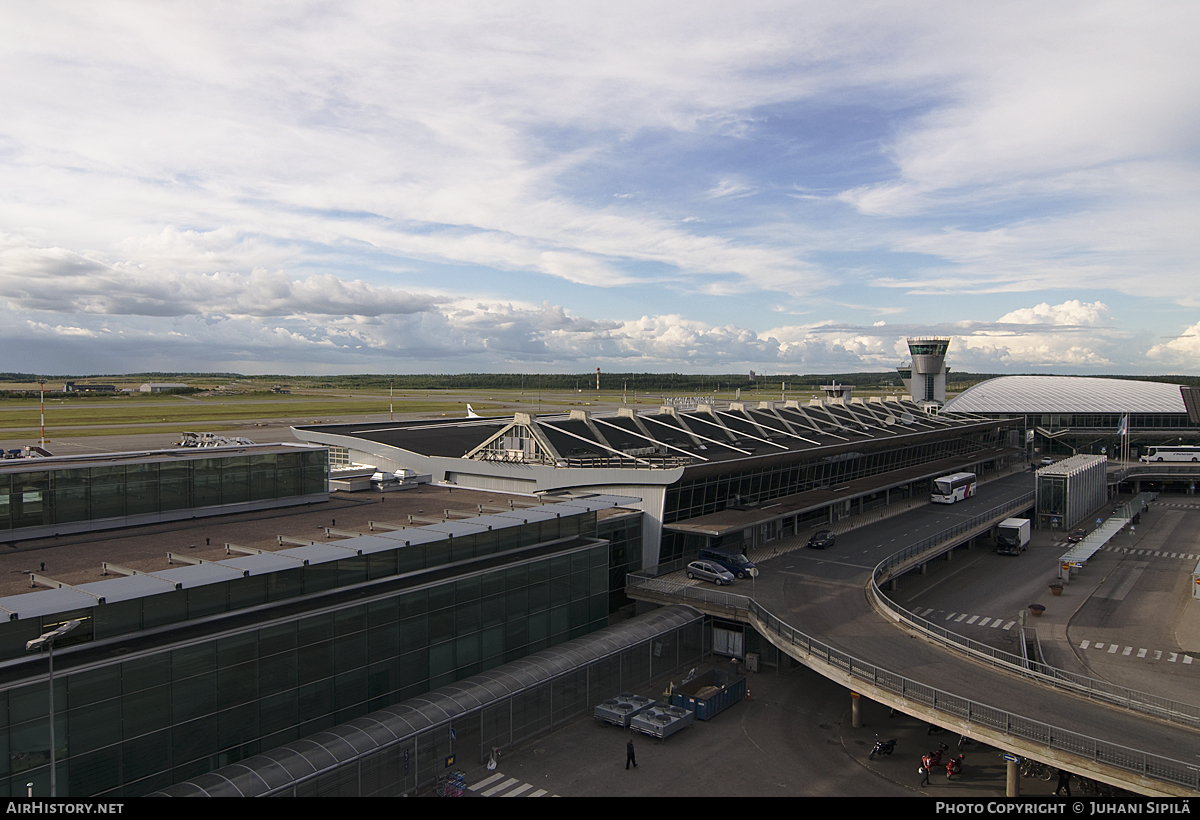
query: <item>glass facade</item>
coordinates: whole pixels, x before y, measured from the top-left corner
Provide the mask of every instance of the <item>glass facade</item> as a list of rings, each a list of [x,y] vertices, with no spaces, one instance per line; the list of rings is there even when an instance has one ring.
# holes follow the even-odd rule
[[[642,513],[635,513],[600,521],[597,526],[597,536],[610,542],[609,565],[609,611],[613,612],[633,601],[625,595],[626,575],[642,569]]]
[[[438,543],[400,549],[420,554],[431,569],[411,574],[407,584],[392,577],[378,583],[387,590],[372,593],[371,585],[312,602],[290,601],[252,616],[228,616],[249,622],[238,628],[222,618],[205,624],[180,623],[177,632],[138,633],[158,623],[186,620],[271,601],[280,589],[298,595],[373,575],[372,555],[322,565],[310,576],[295,576],[296,570],[205,586],[95,608],[4,624],[3,654],[23,653],[23,640],[48,624],[82,616],[86,623],[61,645],[123,634],[130,635],[84,657],[56,654],[55,696],[59,795],[139,796],[399,702],[606,626],[609,600],[609,546],[592,538],[570,538],[559,545],[528,547],[538,555],[499,562],[489,555],[448,570],[444,565],[453,551],[441,542],[441,560],[429,560]],[[41,663],[34,677],[27,666],[0,691],[1,788],[10,796],[23,796],[30,781],[36,795],[48,794],[47,684]],[[393,553],[389,574],[401,571]]]
[[[851,481],[956,456],[968,455],[996,445],[999,439],[996,429],[985,432],[874,452],[847,453],[819,459],[802,460],[693,479],[684,478],[667,490],[663,522],[668,524],[724,510],[736,499],[746,502],[763,502],[812,490],[831,487]],[[664,530],[659,562],[675,561],[687,554],[687,540],[683,534]],[[733,548],[735,544],[727,543],[722,548]]]
[[[70,462],[37,465],[38,470],[10,469],[0,472],[0,536],[20,537],[23,529],[95,521],[326,493],[328,489],[328,457],[324,448],[296,449],[290,451],[250,452],[190,458],[173,455],[170,460],[149,460],[87,465]]]

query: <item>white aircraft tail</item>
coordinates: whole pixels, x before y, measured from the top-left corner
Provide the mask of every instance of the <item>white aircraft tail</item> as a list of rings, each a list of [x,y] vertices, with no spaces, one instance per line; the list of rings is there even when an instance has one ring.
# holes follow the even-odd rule
[[[481,416],[474,411],[470,403],[466,403],[467,414],[467,418],[480,418]]]

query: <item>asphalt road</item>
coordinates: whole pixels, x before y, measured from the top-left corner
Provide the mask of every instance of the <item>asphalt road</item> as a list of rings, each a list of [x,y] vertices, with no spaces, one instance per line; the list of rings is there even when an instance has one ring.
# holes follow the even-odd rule
[[[945,525],[945,515],[966,517],[1027,491],[1033,478],[1027,473],[1019,473],[985,484],[976,498],[948,508],[924,507],[846,534],[830,552],[797,551],[765,562],[755,586],[755,599],[785,622],[849,654],[916,681],[971,700],[1085,735],[1174,759],[1200,763],[1196,750],[1200,733],[1035,685],[969,660],[960,654],[909,634],[878,614],[870,605],[863,590],[872,567],[885,556],[918,541]]]

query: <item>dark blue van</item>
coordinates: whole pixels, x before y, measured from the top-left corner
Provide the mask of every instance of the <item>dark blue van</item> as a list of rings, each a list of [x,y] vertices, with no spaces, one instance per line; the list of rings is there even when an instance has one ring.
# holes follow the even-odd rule
[[[699,551],[698,558],[720,564],[737,578],[742,579],[750,576],[750,570],[757,570],[756,565],[739,552],[710,548],[704,548]]]

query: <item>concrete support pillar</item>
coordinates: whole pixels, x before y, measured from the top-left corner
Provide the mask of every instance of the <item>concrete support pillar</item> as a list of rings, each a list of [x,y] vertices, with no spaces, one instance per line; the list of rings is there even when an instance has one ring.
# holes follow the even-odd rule
[[[1020,779],[1019,762],[1016,760],[1011,760],[1006,762],[1006,797],[1014,798],[1020,796]]]
[[[949,549],[945,554],[944,552],[946,562],[952,561],[953,553],[953,549]]]
[[[928,574],[928,563],[923,563],[919,565],[919,574],[923,576]]]
[[[896,591],[900,590],[900,580],[898,575],[889,580],[888,585],[889,591]]]
[[[856,692],[851,691],[852,707],[852,728],[861,728],[861,696]]]

